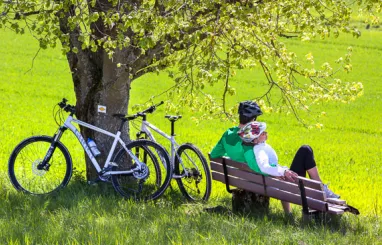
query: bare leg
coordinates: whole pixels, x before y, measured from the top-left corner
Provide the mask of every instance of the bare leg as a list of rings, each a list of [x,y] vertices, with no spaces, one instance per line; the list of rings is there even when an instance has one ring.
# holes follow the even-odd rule
[[[317,167],[313,167],[313,168],[307,170],[308,174],[310,178],[311,179],[316,180],[322,182],[320,177],[318,171]]]
[[[283,208],[285,213],[287,214],[291,213],[291,209],[290,204],[289,202],[281,201]]]

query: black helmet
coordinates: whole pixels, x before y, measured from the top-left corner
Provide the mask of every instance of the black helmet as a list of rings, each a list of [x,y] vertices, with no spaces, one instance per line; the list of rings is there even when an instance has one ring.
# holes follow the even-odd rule
[[[254,118],[263,114],[259,106],[256,102],[250,101],[244,101],[239,104],[239,106],[238,111],[239,115],[249,118]]]

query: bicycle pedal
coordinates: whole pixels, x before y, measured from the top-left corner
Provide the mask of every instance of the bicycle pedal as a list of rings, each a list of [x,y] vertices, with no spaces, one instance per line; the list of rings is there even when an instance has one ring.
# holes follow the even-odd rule
[[[94,186],[98,184],[98,182],[94,180],[95,181],[87,181],[88,185],[93,185]]]
[[[95,180],[91,181],[88,181],[88,184],[91,185],[96,185],[100,182],[111,182],[110,177],[106,177],[98,176]]]
[[[99,176],[100,181],[105,182],[111,182],[111,176],[109,175],[110,176],[102,177],[104,176]]]

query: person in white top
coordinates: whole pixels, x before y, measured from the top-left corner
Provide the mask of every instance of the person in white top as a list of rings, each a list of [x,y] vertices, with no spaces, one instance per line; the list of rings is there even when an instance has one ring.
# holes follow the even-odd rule
[[[291,165],[290,169],[279,165],[277,155],[275,151],[266,141],[268,139],[268,135],[266,131],[266,124],[262,122],[257,122],[253,121],[245,125],[238,133],[244,144],[254,144],[253,148],[258,168],[260,172],[256,171],[256,169],[251,169],[256,172],[277,177],[286,180],[294,182],[298,176],[305,177],[307,172],[311,179],[322,182],[315,162],[312,148],[308,145],[304,145],[300,147],[295,156]],[[339,195],[334,194],[332,191],[328,189],[327,185],[324,185],[324,190],[328,198],[339,198]],[[290,204],[282,201],[283,208],[286,213],[290,213],[291,211]]]

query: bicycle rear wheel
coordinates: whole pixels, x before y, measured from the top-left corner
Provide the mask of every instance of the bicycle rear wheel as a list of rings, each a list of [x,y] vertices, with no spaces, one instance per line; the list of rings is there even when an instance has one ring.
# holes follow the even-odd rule
[[[72,175],[72,161],[69,153],[65,146],[60,142],[56,142],[56,147],[50,159],[46,168],[40,170],[36,167],[42,162],[48,151],[54,138],[47,136],[34,136],[24,140],[13,150],[8,163],[8,173],[12,184],[17,190],[37,195],[42,194],[47,194],[59,190],[67,185]]]
[[[200,150],[190,143],[187,143],[180,146],[177,151],[177,155],[174,167],[175,175],[184,175],[186,169],[188,173],[185,177],[176,179],[180,190],[187,199],[191,201],[207,201],[210,195],[212,182],[209,168],[206,160]]]
[[[125,197],[143,201],[154,200],[158,198],[163,194],[170,182],[172,170],[169,158],[164,148],[154,142],[146,140],[139,140],[130,142],[126,145],[127,149],[137,156],[140,162],[143,163],[144,168],[140,171],[129,174],[112,174],[112,182],[116,191]],[[113,171],[125,171],[133,168],[137,165],[125,149],[121,149],[116,155],[113,161],[119,166],[113,167]]]

